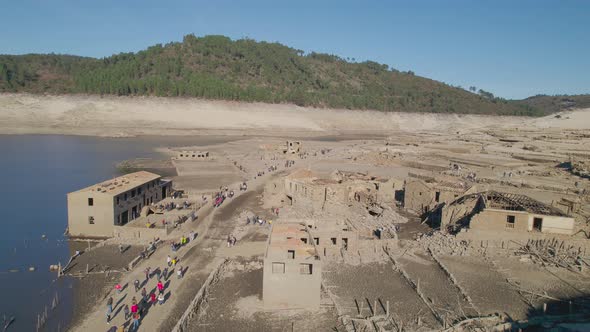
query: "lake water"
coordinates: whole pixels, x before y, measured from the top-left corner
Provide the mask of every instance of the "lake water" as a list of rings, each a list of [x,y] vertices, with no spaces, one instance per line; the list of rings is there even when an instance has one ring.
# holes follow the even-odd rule
[[[0,194],[0,312],[0,330],[3,329],[3,316],[14,316],[16,320],[8,331],[35,331],[37,318],[47,305],[49,318],[45,330],[52,331],[64,330],[71,317],[73,280],[66,278],[56,279],[56,272],[49,272],[49,265],[60,263],[65,264],[69,258],[69,244],[63,235],[67,225],[66,193],[119,175],[115,165],[124,159],[158,157],[153,150],[157,147],[214,144],[232,140],[224,137],[176,138],[100,138],[50,135],[0,136],[0,173],[3,178]],[[50,304],[57,293],[59,304],[53,311]],[[29,267],[35,267],[35,272],[28,272]]]

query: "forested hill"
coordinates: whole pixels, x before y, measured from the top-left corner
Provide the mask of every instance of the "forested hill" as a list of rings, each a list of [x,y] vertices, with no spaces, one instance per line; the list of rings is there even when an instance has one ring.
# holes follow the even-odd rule
[[[415,75],[411,72],[401,72],[382,64],[369,61],[359,63],[331,55],[314,53],[309,54],[277,43],[258,42],[248,39],[232,40],[223,36],[209,36],[198,38],[193,35],[186,35],[182,42],[155,45],[137,53],[123,53],[102,59],[62,55],[0,55],[0,92],[109,94],[116,95],[190,96],[212,99],[277,103],[292,103],[304,106],[410,112],[463,113],[511,115],[544,115],[550,111],[531,103],[506,101],[481,90],[472,92]]]

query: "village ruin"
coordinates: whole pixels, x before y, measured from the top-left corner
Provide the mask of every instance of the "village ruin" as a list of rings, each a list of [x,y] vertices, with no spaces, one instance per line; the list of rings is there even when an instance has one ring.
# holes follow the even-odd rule
[[[345,141],[306,140],[304,149],[300,142],[281,139],[247,139],[203,147],[206,154],[187,149],[170,152],[176,172],[170,182],[150,172],[133,173],[69,194],[68,201],[71,212],[70,235],[111,238],[107,241],[147,246],[153,243],[176,243],[179,237],[197,238],[178,249],[185,264],[200,267],[188,272],[187,278],[197,286],[187,283],[177,287],[189,297],[172,302],[181,315],[170,314],[159,326],[159,330],[190,331],[206,326],[209,330],[235,330],[247,326],[247,330],[425,331],[514,330],[551,322],[575,321],[588,314],[590,285],[590,183],[579,161],[570,164],[564,145],[590,155],[590,142],[572,132],[554,133],[549,139],[536,132],[514,131],[476,132],[448,134],[444,138],[423,134]],[[140,257],[131,264],[130,276],[153,260]],[[170,254],[166,246],[150,255],[160,260]],[[530,150],[531,140],[539,149]],[[581,138],[587,145],[577,144]]]

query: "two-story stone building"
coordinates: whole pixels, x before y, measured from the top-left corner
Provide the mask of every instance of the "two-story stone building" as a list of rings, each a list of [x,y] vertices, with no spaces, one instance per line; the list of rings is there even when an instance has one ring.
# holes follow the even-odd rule
[[[143,207],[159,201],[169,196],[172,185],[171,181],[163,180],[160,175],[144,171],[134,172],[87,187],[67,194],[68,216],[68,232],[71,237],[112,237],[115,225],[122,226],[140,216]]]

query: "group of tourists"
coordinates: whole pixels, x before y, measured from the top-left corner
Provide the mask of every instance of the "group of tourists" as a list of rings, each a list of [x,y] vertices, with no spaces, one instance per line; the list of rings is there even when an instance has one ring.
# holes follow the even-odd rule
[[[239,190],[241,191],[245,191],[247,190],[247,186],[246,182],[244,182],[240,184]]]
[[[251,218],[248,216],[247,215],[246,221],[246,225],[251,225],[249,224],[255,225],[259,225],[261,226],[267,224],[267,220],[263,219],[257,215]],[[271,224],[273,223],[269,219],[268,223]]]
[[[153,270],[148,266],[144,271],[146,279],[142,282],[137,279],[133,282],[135,292],[141,296],[139,302],[134,295],[131,301],[131,305],[124,305],[123,308],[125,322],[131,318],[131,323],[128,331],[134,331],[138,329],[140,323],[141,317],[145,316],[149,308],[158,304],[163,305],[166,299],[165,293],[166,287],[164,283],[168,280],[168,267],[161,269],[159,267]],[[106,313],[107,323],[110,324],[113,312],[113,299],[111,296],[107,302],[107,309]],[[153,278],[157,279],[156,287],[156,291],[148,293],[145,286]],[[124,288],[119,283],[114,287],[119,295]],[[182,266],[177,274],[182,275]],[[174,259],[170,259],[169,266],[171,266]],[[124,327],[120,325],[119,330],[124,331]]]

